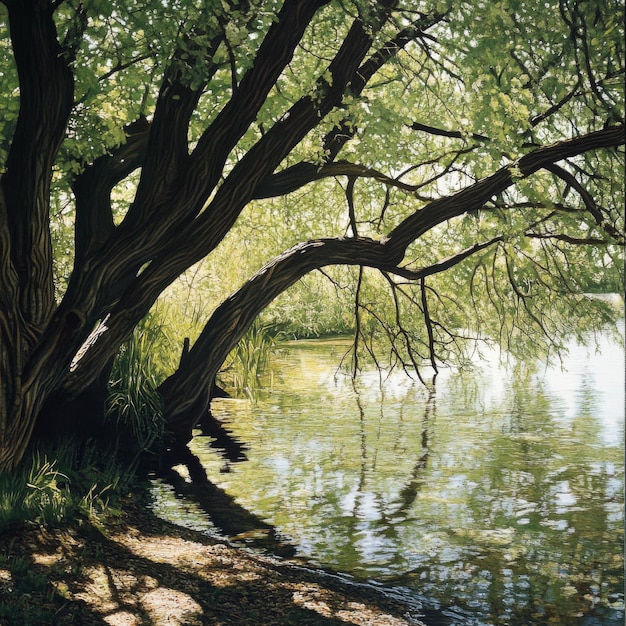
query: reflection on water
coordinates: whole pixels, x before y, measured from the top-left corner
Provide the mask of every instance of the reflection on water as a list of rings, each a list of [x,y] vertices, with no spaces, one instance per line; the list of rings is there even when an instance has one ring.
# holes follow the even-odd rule
[[[425,604],[465,614],[464,624],[623,624],[624,350],[602,336],[599,348],[573,345],[563,367],[532,367],[526,364],[500,365],[495,358],[470,375],[439,375],[435,389],[430,391],[399,374],[391,376],[381,387],[377,372],[365,373],[355,384],[336,368],[345,347],[335,342],[291,344],[272,365],[271,382],[255,404],[235,399],[214,402],[214,413],[248,446],[247,461],[227,466],[208,438],[197,436],[191,444],[211,480],[239,504],[273,526],[296,546],[298,554],[332,568],[401,588]],[[154,487],[158,511],[183,523],[210,531],[212,526],[204,511],[195,510],[168,495],[167,487]]]

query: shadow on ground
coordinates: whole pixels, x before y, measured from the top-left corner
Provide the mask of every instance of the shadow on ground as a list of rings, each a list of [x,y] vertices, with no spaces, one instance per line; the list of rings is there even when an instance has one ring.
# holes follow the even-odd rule
[[[358,585],[274,558],[262,556],[218,541],[201,533],[170,524],[131,504],[125,508],[125,516],[98,526],[85,519],[67,529],[47,529],[31,526],[5,533],[0,539],[0,626],[37,624],[64,625],[68,624],[132,626],[139,625],[239,625],[243,626],[302,625],[336,626],[350,624],[373,626],[394,626],[422,623],[407,613],[407,607],[365,585]]]

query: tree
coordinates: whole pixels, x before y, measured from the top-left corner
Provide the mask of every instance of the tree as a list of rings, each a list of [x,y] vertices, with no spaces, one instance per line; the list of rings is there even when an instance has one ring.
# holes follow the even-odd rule
[[[345,264],[379,270],[396,296],[409,293],[407,282],[418,286],[407,299],[421,308],[427,332],[428,358],[435,364],[439,328],[429,311],[427,277],[462,266],[477,295],[477,272],[503,272],[512,296],[533,324],[546,330],[533,305],[538,288],[580,293],[565,265],[583,258],[590,269],[612,263],[624,241],[620,199],[624,136],[622,83],[624,54],[620,4],[616,1],[531,3],[507,0],[491,3],[296,0],[231,2],[180,0],[170,3],[111,0],[3,0],[2,23],[11,36],[0,43],[3,118],[0,199],[0,470],[12,470],[21,459],[37,424],[54,429],[69,402],[89,395],[108,375],[113,356],[160,295],[181,273],[214,251],[250,203],[291,194],[311,183],[344,182],[346,231],[298,243],[261,269],[216,309],[193,346],[184,348],[179,367],[159,387],[172,439],[183,443],[209,403],[211,386],[225,358],[255,318],[272,300],[309,272],[330,265]],[[74,223],[73,264],[66,284],[54,269],[53,233],[70,219]],[[376,215],[368,214],[357,187],[383,196]],[[133,188],[127,207],[111,198],[122,183]],[[515,263],[528,262],[532,272],[522,277]]]

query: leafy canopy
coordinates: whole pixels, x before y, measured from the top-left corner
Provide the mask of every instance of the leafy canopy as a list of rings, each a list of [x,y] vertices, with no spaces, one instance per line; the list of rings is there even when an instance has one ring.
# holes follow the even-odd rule
[[[624,33],[621,2],[614,0],[577,3],[566,0],[473,2],[430,1],[387,3],[362,0],[317,3],[287,65],[267,84],[262,106],[242,122],[233,148],[220,153],[220,125],[259,91],[245,92],[264,43],[291,1],[183,0],[169,2],[106,0],[51,2],[58,36],[74,77],[74,103],[54,168],[51,214],[58,296],[62,297],[72,269],[84,271],[70,236],[77,210],[72,186],[104,155],[119,155],[134,124],[154,126],[160,110],[171,125],[173,140],[127,173],[111,192],[112,222],[128,232],[146,216],[151,184],[167,190],[185,157],[212,153],[212,163],[195,167],[198,186],[208,179],[205,197],[191,199],[171,224],[191,229],[213,210],[231,210],[240,191],[252,196],[245,209],[232,211],[234,227],[202,269],[216,301],[263,264],[298,242],[321,237],[371,238],[382,242],[432,215],[428,226],[409,235],[397,272],[324,271],[324,279],[356,316],[356,331],[373,353],[375,329],[381,329],[402,364],[449,358],[458,353],[466,337],[487,336],[521,352],[566,330],[578,330],[611,318],[610,308],[582,296],[585,291],[614,289],[623,283],[623,149],[587,150],[528,175],[513,167],[513,181],[478,207],[438,220],[433,203],[489,176],[539,147],[618,126],[623,121]],[[181,261],[173,244],[162,242],[128,265],[147,295],[139,306],[132,298],[137,289],[128,285],[128,307],[139,310],[203,254],[190,254]],[[8,37],[0,37],[0,163],[8,156],[20,106],[20,85]],[[277,168],[238,188],[242,169],[254,170],[270,133],[298,114],[307,98],[318,107],[318,120],[300,137],[285,136]],[[371,38],[355,77],[341,85],[338,59],[356,24]],[[90,313],[95,321],[118,307],[120,320],[125,314],[105,276],[101,308]],[[146,223],[142,242],[149,240],[158,221],[168,219],[162,205]],[[269,313],[280,319],[288,308],[283,296]],[[162,178],[140,186],[147,169]],[[243,249],[243,261],[234,265],[229,259]],[[333,322],[328,325],[345,329],[345,318]],[[7,35],[6,9],[0,23]],[[349,258],[346,264],[369,265]]]

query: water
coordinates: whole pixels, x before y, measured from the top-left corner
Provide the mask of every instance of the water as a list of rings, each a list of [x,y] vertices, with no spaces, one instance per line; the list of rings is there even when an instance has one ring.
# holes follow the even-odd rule
[[[295,343],[274,360],[267,384],[257,401],[223,400],[214,402],[214,412],[248,448],[246,462],[229,463],[212,447],[210,438],[197,436],[191,444],[212,482],[242,507],[276,528],[277,534],[295,546],[298,556],[363,579],[375,580],[449,616],[447,623],[484,624],[624,624],[624,352],[605,335],[600,335],[598,344],[572,345],[563,365],[500,364],[495,355],[471,375],[440,374],[433,392],[396,373],[381,385],[377,372],[366,372],[355,384],[336,368],[346,347],[340,342]],[[160,514],[208,532],[223,532],[194,501],[175,499],[171,487],[155,484],[155,507]],[[250,540],[256,533],[243,533],[239,537]]]

